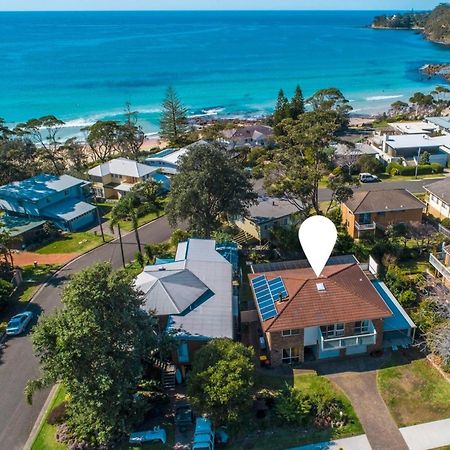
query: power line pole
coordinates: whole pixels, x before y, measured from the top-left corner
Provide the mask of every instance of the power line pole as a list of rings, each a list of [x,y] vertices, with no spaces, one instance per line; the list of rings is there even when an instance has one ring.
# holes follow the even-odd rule
[[[120,225],[121,224],[117,223],[119,238],[121,253],[122,261],[124,269],[125,267],[125,259],[124,255],[123,244]]]

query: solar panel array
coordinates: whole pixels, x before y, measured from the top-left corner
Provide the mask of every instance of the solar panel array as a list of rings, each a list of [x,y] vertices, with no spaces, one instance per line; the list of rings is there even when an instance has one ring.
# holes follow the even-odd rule
[[[281,299],[287,298],[288,294],[282,278],[278,277],[272,280],[268,281],[265,275],[262,275],[255,278],[251,281],[261,316],[263,321],[276,317],[277,313],[275,302]]]
[[[272,295],[273,300],[276,301],[284,299],[288,297],[288,293],[285,286],[282,277],[278,277],[273,279],[268,282],[270,291]]]
[[[267,320],[276,316],[277,312],[267,279],[264,275],[255,278],[251,281],[258,306],[261,316],[263,321]]]

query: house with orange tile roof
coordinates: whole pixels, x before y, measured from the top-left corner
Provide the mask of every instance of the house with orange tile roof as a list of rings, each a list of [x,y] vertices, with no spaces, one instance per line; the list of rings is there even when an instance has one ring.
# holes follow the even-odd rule
[[[306,261],[297,261],[252,265],[252,272],[249,276],[256,308],[271,365],[294,364],[313,359],[335,358],[373,352],[387,347],[396,348],[410,346],[414,338],[415,325],[384,283],[369,276],[353,256],[331,257],[319,279]]]

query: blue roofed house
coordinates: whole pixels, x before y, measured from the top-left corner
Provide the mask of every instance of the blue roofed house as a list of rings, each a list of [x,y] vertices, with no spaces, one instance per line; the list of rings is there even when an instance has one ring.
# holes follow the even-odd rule
[[[69,231],[76,231],[84,228],[93,223],[96,217],[96,208],[86,201],[90,195],[90,183],[80,179],[67,175],[58,176],[46,174],[41,174],[34,177],[21,181],[8,184],[0,187],[0,209],[10,216],[24,217],[51,221],[59,228]]]
[[[237,328],[238,306],[238,289],[233,283],[233,275],[237,261],[237,248],[230,245],[216,245],[215,240],[190,239],[179,244],[174,259],[146,267],[136,278],[135,285],[144,295],[144,310],[155,311],[161,325],[174,332],[178,343],[178,349],[171,359],[182,368],[190,365],[195,351],[211,339],[224,337],[233,339]]]

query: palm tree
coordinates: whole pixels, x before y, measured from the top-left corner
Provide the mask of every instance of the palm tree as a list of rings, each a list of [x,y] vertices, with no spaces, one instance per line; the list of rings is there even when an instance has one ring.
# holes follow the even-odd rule
[[[111,212],[111,217],[110,226],[112,230],[121,220],[127,220],[131,221],[136,238],[136,240],[138,247],[139,253],[142,253],[142,248],[138,230],[139,222],[138,224],[140,200],[136,193],[132,192],[128,192],[128,193],[121,197],[117,203],[114,207]]]
[[[5,261],[7,265],[14,269],[14,262],[12,252],[10,247],[11,241],[11,234],[9,230],[0,222],[0,255],[3,255]]]

